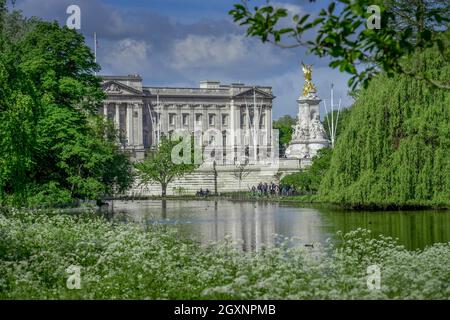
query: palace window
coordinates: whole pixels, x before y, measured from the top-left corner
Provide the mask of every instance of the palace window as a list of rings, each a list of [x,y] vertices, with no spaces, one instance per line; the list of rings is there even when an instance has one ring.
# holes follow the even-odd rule
[[[113,104],[109,104],[107,108],[107,118],[112,121],[113,121],[115,117],[115,105]]]
[[[214,126],[215,124],[215,114],[209,114],[209,124],[210,126]]]
[[[264,128],[265,126],[266,115],[264,113],[261,115],[260,124],[260,129]]]
[[[228,125],[228,115],[224,114],[222,116],[222,125],[224,126]]]
[[[202,123],[202,114],[196,114],[195,118],[196,124],[197,125],[201,125]]]
[[[244,128],[246,125],[246,115],[245,113],[241,115],[241,128]]]
[[[171,125],[175,125],[175,122],[176,114],[171,113],[170,115],[169,113],[169,124]]]
[[[185,126],[188,126],[189,124],[189,114],[183,114],[183,119],[182,117],[183,121],[183,125]]]

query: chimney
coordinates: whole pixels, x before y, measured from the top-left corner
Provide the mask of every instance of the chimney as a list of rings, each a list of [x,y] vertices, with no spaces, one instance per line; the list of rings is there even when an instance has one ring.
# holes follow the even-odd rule
[[[200,88],[205,89],[215,89],[220,87],[220,81],[202,80],[204,81],[200,81]]]

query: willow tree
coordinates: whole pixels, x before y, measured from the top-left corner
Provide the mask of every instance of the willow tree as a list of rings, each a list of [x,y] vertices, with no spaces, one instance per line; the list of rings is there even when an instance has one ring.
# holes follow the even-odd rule
[[[400,74],[389,77],[383,73],[372,80],[368,88],[361,91],[346,122],[345,128],[337,142],[329,170],[322,181],[320,193],[324,199],[332,202],[354,206],[398,207],[411,206],[450,206],[450,91],[436,87],[427,82]],[[447,81],[450,77],[449,49],[444,56],[438,50],[428,49],[415,55],[405,63],[405,67],[414,66],[419,72],[428,74],[439,81]]]

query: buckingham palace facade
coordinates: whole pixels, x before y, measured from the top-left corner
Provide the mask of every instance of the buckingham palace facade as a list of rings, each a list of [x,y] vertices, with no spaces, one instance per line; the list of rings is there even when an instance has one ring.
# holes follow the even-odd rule
[[[222,84],[217,81],[201,81],[199,87],[195,88],[179,87],[155,87],[143,86],[142,79],[138,74],[127,76],[102,76],[102,86],[107,96],[100,111],[117,126],[121,134],[120,142],[124,148],[130,151],[133,158],[139,160],[144,158],[146,152],[155,148],[162,137],[168,137],[179,129],[192,133],[200,132],[204,145],[212,138],[204,133],[211,132],[220,135],[220,142],[223,146],[223,155],[232,154],[231,160],[228,155],[224,161],[236,162],[236,154],[242,151],[249,157],[249,149],[254,151],[255,157],[268,156],[272,149],[272,102],[274,98],[271,87],[239,84]],[[256,135],[259,143],[254,143]]]

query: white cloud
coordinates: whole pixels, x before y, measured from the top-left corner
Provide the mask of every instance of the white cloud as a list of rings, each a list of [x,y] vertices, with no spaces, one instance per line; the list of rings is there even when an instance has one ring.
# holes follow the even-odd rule
[[[299,69],[292,68],[292,69],[282,74],[267,78],[262,81],[258,82],[258,84],[272,86],[274,95],[276,96],[273,107],[273,117],[276,119],[283,115],[288,114],[294,116],[298,113],[298,109],[296,100],[298,99],[303,85],[303,77]]]
[[[298,5],[289,3],[274,2],[270,2],[270,4],[274,7],[279,8],[283,8],[287,10],[289,15],[291,18],[295,15],[301,15],[305,14],[305,13],[302,7]]]
[[[108,54],[104,56],[104,61],[101,62],[107,65],[109,69],[118,74],[123,74],[125,71],[127,74],[136,73],[142,73],[149,65],[149,57],[151,48],[149,44],[144,41],[139,41],[127,38],[114,43],[114,44]]]
[[[254,38],[244,36],[244,30],[231,23],[226,11],[214,10],[218,15],[214,17],[204,11],[197,13],[195,22],[177,22],[177,18],[171,19],[167,12],[158,10],[151,5],[141,8],[114,5],[111,1],[99,0],[17,0],[17,8],[23,10],[26,16],[36,15],[48,20],[56,19],[63,24],[67,18],[66,9],[69,4],[78,4],[82,9],[82,31],[86,36],[88,45],[92,46],[93,42],[92,36],[95,31],[99,39],[98,60],[102,67],[102,74],[122,75],[140,73],[146,85],[197,86],[200,79],[216,79],[224,83],[239,82],[273,86],[274,93],[277,97],[274,102],[274,118],[286,114],[296,115],[297,111],[297,99],[303,84],[303,76],[299,66],[301,60],[314,64],[313,80],[317,87],[321,98],[329,100],[330,84],[334,81],[336,101],[342,95],[344,105],[349,105],[351,101],[346,94],[348,75],[327,67],[327,60],[305,55],[305,48],[283,50]],[[292,25],[292,17],[296,14],[303,15],[307,13],[315,14],[308,2],[297,0],[293,3],[287,3],[282,0],[276,0],[270,4],[288,10],[289,16],[283,19],[286,25]]]
[[[200,68],[231,67],[237,64],[242,64],[244,67],[246,63],[252,62],[252,66],[265,65],[272,66],[282,63],[283,59],[279,54],[275,54],[273,50],[270,46],[261,44],[245,37],[241,35],[209,36],[189,35],[184,39],[174,43],[172,60],[170,63],[173,68],[179,70],[183,70],[195,68]]]
[[[302,16],[306,14],[306,13],[301,6],[289,3],[274,2],[270,2],[271,5],[276,8],[283,8],[287,10],[288,16],[279,20],[279,25],[278,23],[277,28],[295,27],[295,23],[292,18],[296,15]]]

